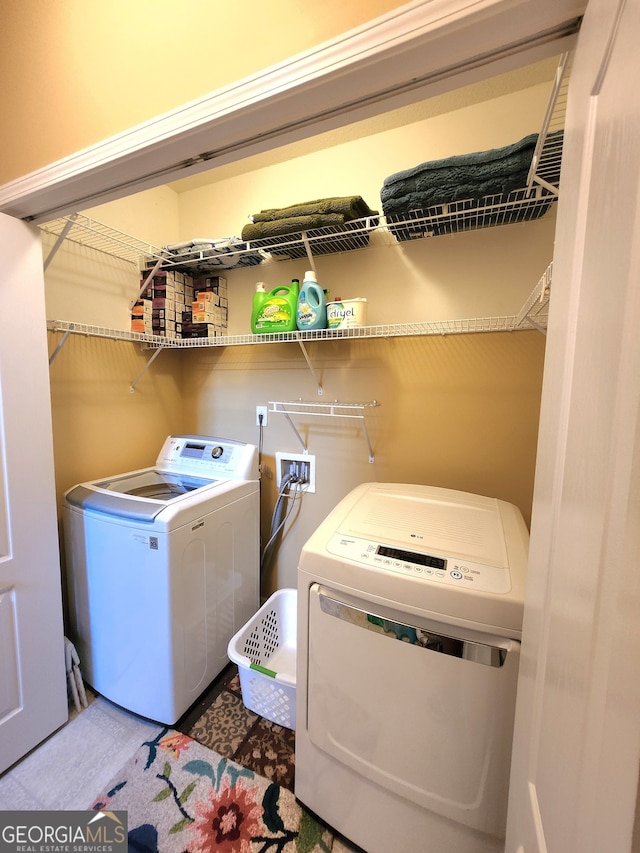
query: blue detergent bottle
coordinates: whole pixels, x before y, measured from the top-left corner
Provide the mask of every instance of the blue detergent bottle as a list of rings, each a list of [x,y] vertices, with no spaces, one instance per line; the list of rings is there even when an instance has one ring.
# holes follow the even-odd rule
[[[326,298],[323,288],[317,283],[315,272],[307,271],[304,276],[303,284],[298,297],[296,320],[298,330],[304,331],[326,328],[327,324]]]

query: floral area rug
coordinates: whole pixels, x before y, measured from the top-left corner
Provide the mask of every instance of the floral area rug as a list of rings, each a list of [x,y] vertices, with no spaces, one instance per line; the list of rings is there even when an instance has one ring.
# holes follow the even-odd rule
[[[187,719],[178,722],[175,727],[207,747],[264,777],[293,791],[295,776],[295,733],[248,710],[243,704],[239,676],[235,665],[203,701],[202,706]]]
[[[351,849],[299,805],[291,791],[216,753],[182,733],[165,728],[152,740],[146,741],[108,785],[103,795],[97,798],[89,808],[95,810],[128,811],[129,850],[148,853],[312,853],[347,851]]]

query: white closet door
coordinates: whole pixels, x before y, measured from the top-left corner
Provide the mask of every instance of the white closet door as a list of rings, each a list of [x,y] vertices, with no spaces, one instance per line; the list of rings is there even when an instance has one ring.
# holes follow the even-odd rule
[[[640,0],[590,0],[575,56],[569,93],[539,439],[506,848],[507,853],[627,853],[631,850],[640,750],[640,355],[640,88],[637,82]]]
[[[3,260],[0,281],[0,773],[10,766],[67,720],[67,706],[59,556],[55,496],[42,254],[39,238],[31,226],[0,213],[0,252]]]

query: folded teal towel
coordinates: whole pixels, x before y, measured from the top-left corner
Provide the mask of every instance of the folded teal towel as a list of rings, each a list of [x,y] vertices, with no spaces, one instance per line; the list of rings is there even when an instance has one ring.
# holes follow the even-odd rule
[[[533,133],[518,142],[505,147],[426,162],[385,178],[381,192],[384,215],[397,214],[414,210],[425,210],[436,205],[500,194],[506,194],[525,186],[538,135]]]

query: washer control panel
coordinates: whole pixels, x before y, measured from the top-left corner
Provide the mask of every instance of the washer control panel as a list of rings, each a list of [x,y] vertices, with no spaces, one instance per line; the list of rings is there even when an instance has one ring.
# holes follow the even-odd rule
[[[156,466],[164,470],[208,476],[257,479],[257,450],[255,446],[232,440],[206,436],[168,436],[156,461]]]
[[[433,553],[426,551],[409,551],[371,540],[334,533],[327,545],[327,551],[335,556],[368,566],[376,570],[393,572],[425,581],[455,585],[474,591],[502,594],[512,591],[509,568],[489,566],[453,556]]]

